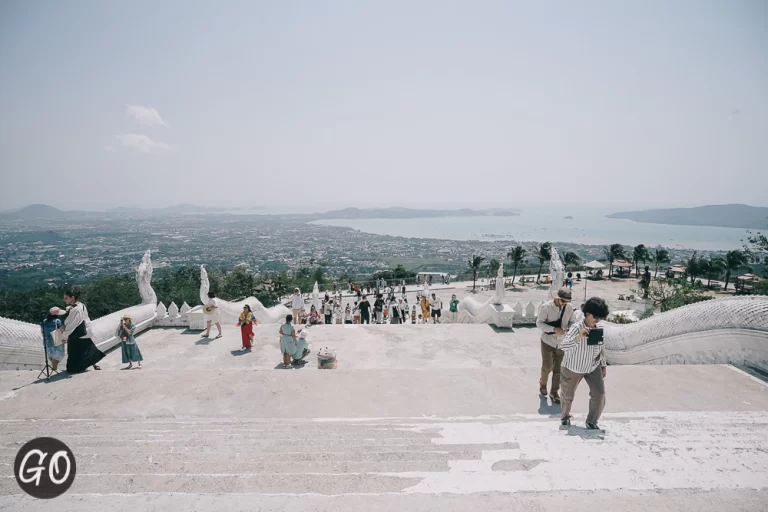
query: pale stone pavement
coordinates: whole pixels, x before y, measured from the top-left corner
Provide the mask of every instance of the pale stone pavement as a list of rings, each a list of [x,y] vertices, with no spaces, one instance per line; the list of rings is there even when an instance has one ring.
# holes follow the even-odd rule
[[[588,399],[586,386],[580,387],[574,404],[575,422],[571,430],[559,430],[558,407],[537,396],[539,333],[533,328],[499,333],[485,325],[409,326],[323,326],[310,328],[310,349],[331,346],[339,352],[338,370],[318,370],[312,362],[300,370],[275,370],[278,360],[276,326],[259,326],[255,350],[239,354],[239,330],[229,325],[220,340],[201,340],[199,334],[170,329],[154,329],[137,338],[146,362],[143,370],[120,371],[120,351],[111,352],[100,371],[34,383],[37,372],[0,372],[0,510],[37,511],[54,506],[58,511],[141,510],[525,510],[764,510],[768,499],[768,386],[730,366],[632,366],[608,368],[606,413],[601,422],[605,435],[586,431],[581,427]],[[11,473],[16,451],[28,439],[49,434],[67,443],[77,456],[78,476],[67,494],[48,503],[22,495]]]

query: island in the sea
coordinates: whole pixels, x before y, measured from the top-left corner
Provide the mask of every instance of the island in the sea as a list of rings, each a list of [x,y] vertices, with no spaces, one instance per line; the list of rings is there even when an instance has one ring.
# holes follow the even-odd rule
[[[573,217],[569,215],[568,216],[564,216],[563,219],[568,220],[573,220]]]
[[[639,211],[620,212],[607,215],[607,218],[626,219],[638,222],[674,225],[682,225],[758,229],[768,228],[768,207],[757,207],[741,204],[727,204],[725,205],[711,205],[689,208],[654,209]]]
[[[387,208],[373,208],[363,209],[352,207],[339,210],[333,210],[317,215],[321,219],[363,219],[386,218],[396,218],[400,219],[413,218],[456,217],[501,216],[515,216],[519,215],[519,210],[509,208],[505,209],[498,208],[478,210],[468,209],[446,210],[422,209],[416,209],[395,207]]]

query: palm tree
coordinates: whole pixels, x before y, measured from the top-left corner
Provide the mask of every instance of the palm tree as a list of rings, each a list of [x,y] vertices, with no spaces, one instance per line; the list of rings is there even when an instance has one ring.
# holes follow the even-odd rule
[[[471,269],[473,273],[473,292],[475,291],[476,281],[477,275],[481,265],[485,258],[480,256],[472,255],[468,261],[468,264]]]
[[[741,250],[732,250],[727,253],[725,258],[726,268],[725,266],[726,274],[724,289],[727,289],[732,273],[737,271],[744,267],[749,263],[749,259],[746,253]]]
[[[670,263],[671,261],[668,250],[660,247],[655,250],[655,254],[652,255],[652,259],[655,264],[655,269],[654,278],[658,277],[657,276],[658,270],[660,265],[664,265]]]
[[[552,247],[550,242],[545,242],[540,245],[534,252],[535,256],[539,259],[540,265],[538,272],[537,279],[537,284],[540,279],[541,269],[545,261],[549,261],[551,258],[551,249]]]
[[[495,277],[498,272],[499,268],[501,264],[500,263],[497,259],[494,258],[490,261],[489,266],[489,278],[494,277]]]
[[[705,270],[706,265],[703,258],[698,257],[695,252],[687,262],[686,267],[686,272],[690,278],[692,286],[694,284],[696,277],[700,276]]]
[[[604,248],[604,253],[606,258],[609,262],[609,278],[612,277],[612,266],[614,261],[625,258],[624,247],[620,244],[613,244]]]
[[[512,282],[514,283],[518,266],[524,262],[527,251],[521,246],[517,246],[511,250],[507,253],[507,257],[511,260],[514,268],[514,272]]]
[[[577,253],[571,252],[566,252],[563,259],[564,265],[567,272],[569,265],[576,267],[580,264],[581,260]]]
[[[639,264],[641,261],[644,265],[647,260],[651,260],[652,256],[644,244],[640,244],[635,246],[633,250],[633,255],[635,264],[636,276],[639,277]]]
[[[700,261],[702,273],[708,277],[707,289],[711,287],[711,281],[714,276],[718,276],[725,270],[726,266],[726,261],[721,257],[713,257],[708,260],[706,259],[701,259]]]

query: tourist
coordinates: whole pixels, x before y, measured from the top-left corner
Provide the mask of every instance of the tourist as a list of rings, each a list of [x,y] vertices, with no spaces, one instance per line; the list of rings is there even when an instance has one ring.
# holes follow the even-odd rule
[[[384,304],[383,298],[381,294],[378,294],[374,303],[374,323],[382,323]]]
[[[201,337],[207,338],[209,337],[212,324],[216,325],[218,333],[214,339],[218,339],[222,337],[222,331],[220,323],[220,316],[218,302],[214,292],[208,292],[208,297],[209,299],[207,305],[203,308],[206,320],[206,330]]]
[[[411,322],[412,324],[416,324],[417,320],[417,307],[414,303],[411,313]]]
[[[141,369],[141,362],[143,358],[134,337],[135,333],[135,328],[130,315],[126,314],[123,317],[116,331],[115,336],[121,339],[122,364],[129,363],[125,369],[131,369],[133,366],[133,362],[136,362],[138,369]]]
[[[355,302],[353,308],[352,312],[353,314],[353,323],[356,324],[360,324],[360,313],[359,302]]]
[[[54,332],[61,328],[64,324],[60,318],[61,316],[66,314],[66,311],[55,306],[50,309],[46,318],[42,324],[43,335],[48,359],[53,371],[57,371],[59,362],[65,358],[65,345],[62,343],[54,344]],[[60,332],[56,337],[60,338]]]
[[[283,358],[282,368],[286,369],[291,368],[291,364],[297,364],[303,362],[305,357],[310,353],[306,341],[306,331],[302,331],[298,340],[295,329],[292,323],[293,319],[291,314],[286,316],[285,324],[281,326],[279,331],[280,337],[280,347]]]
[[[405,284],[403,284],[402,289],[402,295],[405,296],[406,294],[406,288]]]
[[[237,325],[241,328],[242,345],[241,350],[246,350],[251,349],[254,335],[253,330],[253,325],[257,325],[257,322],[253,313],[248,305],[243,305],[243,311],[240,313]]]
[[[356,290],[357,302],[361,302],[362,292],[359,286],[355,285]]]
[[[325,320],[325,324],[332,324],[333,304],[333,300],[326,300],[323,305],[323,309]]]
[[[309,324],[312,325],[318,325],[322,323],[319,313],[315,307],[316,306],[312,305],[310,310],[309,319]]]
[[[80,373],[85,371],[89,366],[93,366],[94,370],[101,370],[97,363],[106,356],[96,347],[91,338],[90,325],[90,320],[86,306],[79,301],[75,292],[69,291],[64,294],[64,300],[67,305],[68,314],[64,324],[60,329],[63,339],[68,344],[66,369],[68,373]]]
[[[349,303],[347,303],[346,308],[344,314],[344,323],[347,324],[352,324],[353,322],[353,313]]]
[[[570,303],[572,295],[570,289],[562,288],[556,292],[555,298],[542,304],[540,308],[536,323],[537,327],[542,331],[540,342],[542,361],[540,380],[540,395],[547,397],[547,385],[550,373],[552,373],[552,386],[549,395],[553,403],[560,403],[559,393],[561,374],[561,365],[563,358],[563,351],[558,347],[568,329],[575,321],[573,307]]]
[[[302,322],[304,315],[304,300],[300,292],[300,290],[297,286],[294,290],[292,298],[292,310],[294,321],[294,323],[299,324]]]
[[[458,311],[459,301],[454,293],[449,304],[450,322],[455,324],[458,320]]]
[[[340,299],[338,299],[334,304],[333,312],[335,324],[342,324],[344,320],[343,315],[344,317],[344,312],[342,309],[342,304]]]
[[[441,313],[442,307],[442,303],[441,299],[437,298],[435,293],[432,293],[432,298],[430,302],[431,316],[435,324],[440,322]]]
[[[363,295],[360,303],[358,307],[360,311],[361,320],[361,324],[370,324],[370,308],[371,306],[367,299],[367,295]]]
[[[606,318],[609,313],[608,306],[602,298],[593,297],[586,301],[581,308],[585,316],[582,320],[571,327],[560,346],[565,355],[562,364],[562,372],[563,388],[561,422],[562,426],[570,426],[570,411],[573,399],[578,385],[582,379],[586,380],[590,392],[589,410],[586,420],[587,429],[599,429],[598,422],[605,405],[605,395],[604,380],[606,376],[606,364],[603,349],[603,340],[601,335],[590,339],[590,331],[594,329],[597,333],[598,323]]]
[[[430,313],[429,309],[430,305],[428,298],[424,295],[422,295],[421,302],[421,314],[420,318],[422,318],[426,321],[430,316]]]
[[[326,303],[330,300],[330,298],[328,292],[326,291],[325,293],[323,302]]]
[[[403,318],[402,301],[396,303],[393,298],[391,305],[391,324],[401,324]]]

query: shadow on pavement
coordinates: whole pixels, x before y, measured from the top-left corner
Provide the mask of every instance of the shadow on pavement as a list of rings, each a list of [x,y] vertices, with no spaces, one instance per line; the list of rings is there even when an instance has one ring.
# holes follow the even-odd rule
[[[559,417],[561,413],[561,408],[560,404],[549,404],[548,399],[549,398],[539,395],[540,405],[538,411],[539,415],[546,415],[555,416]]]

